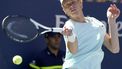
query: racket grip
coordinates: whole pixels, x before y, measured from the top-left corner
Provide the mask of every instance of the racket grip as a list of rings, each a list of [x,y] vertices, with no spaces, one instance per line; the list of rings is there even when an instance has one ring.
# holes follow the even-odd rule
[[[64,28],[52,28],[52,32],[57,32],[62,33],[63,29]]]

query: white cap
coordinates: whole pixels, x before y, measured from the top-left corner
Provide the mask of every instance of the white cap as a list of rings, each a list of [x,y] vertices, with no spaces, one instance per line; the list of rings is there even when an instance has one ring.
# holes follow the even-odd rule
[[[60,0],[61,5],[63,1],[64,0]]]

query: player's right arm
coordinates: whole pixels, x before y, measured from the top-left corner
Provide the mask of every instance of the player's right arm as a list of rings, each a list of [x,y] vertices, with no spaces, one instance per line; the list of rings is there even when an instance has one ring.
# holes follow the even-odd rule
[[[77,52],[78,42],[76,37],[75,36],[75,41],[74,42],[70,42],[68,39],[67,44],[67,46],[69,50],[72,54],[75,54]]]
[[[73,33],[72,29],[65,27],[64,26],[63,34],[66,38],[68,40],[64,43],[68,44],[66,45],[69,50],[72,54],[75,54],[77,52],[78,44],[77,38],[75,34],[76,33]]]

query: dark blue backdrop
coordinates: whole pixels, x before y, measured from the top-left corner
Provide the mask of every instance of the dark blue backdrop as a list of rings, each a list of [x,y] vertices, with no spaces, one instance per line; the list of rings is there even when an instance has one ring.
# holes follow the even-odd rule
[[[55,26],[59,26],[62,27],[64,22],[67,20],[66,16],[64,16],[64,14],[60,6],[60,3],[56,0],[1,0],[0,3],[0,23],[1,23],[3,18],[8,15],[18,14],[27,16],[31,17],[37,21],[45,25],[53,27]],[[34,59],[34,55],[37,54],[42,55],[40,54],[39,54],[42,48],[43,48],[47,45],[43,44],[45,43],[43,39],[44,39],[43,36],[41,36],[35,40],[29,43],[25,43],[23,44],[15,42],[11,40],[7,37],[6,36],[2,30],[1,26],[0,28],[0,69],[29,69],[28,64],[29,63]],[[106,24],[107,19],[106,16],[106,11],[110,3],[84,3],[84,12],[86,16],[93,16],[102,21]],[[105,56],[104,60],[102,64],[102,69],[122,69],[122,51],[120,51],[120,53],[115,55],[115,54],[110,53],[107,49],[103,47],[103,48],[105,52]],[[12,61],[13,56],[17,54],[20,55],[23,57],[23,62],[22,64],[18,66],[13,64]],[[118,25],[118,29],[120,37],[120,47],[122,44],[122,16],[121,14],[117,21]],[[66,50],[65,49],[64,42],[62,38],[62,49]],[[117,4],[117,5],[120,9],[122,12],[122,4]]]

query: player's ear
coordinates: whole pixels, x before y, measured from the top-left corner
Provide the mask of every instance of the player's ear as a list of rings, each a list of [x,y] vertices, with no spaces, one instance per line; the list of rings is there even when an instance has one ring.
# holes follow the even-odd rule
[[[82,3],[84,1],[82,0],[78,0]]]
[[[65,14],[67,14],[64,8],[62,7]]]
[[[79,1],[81,5],[82,10],[83,8],[83,0],[79,0]]]
[[[67,16],[67,12],[66,9],[62,6],[63,13],[64,12]]]

